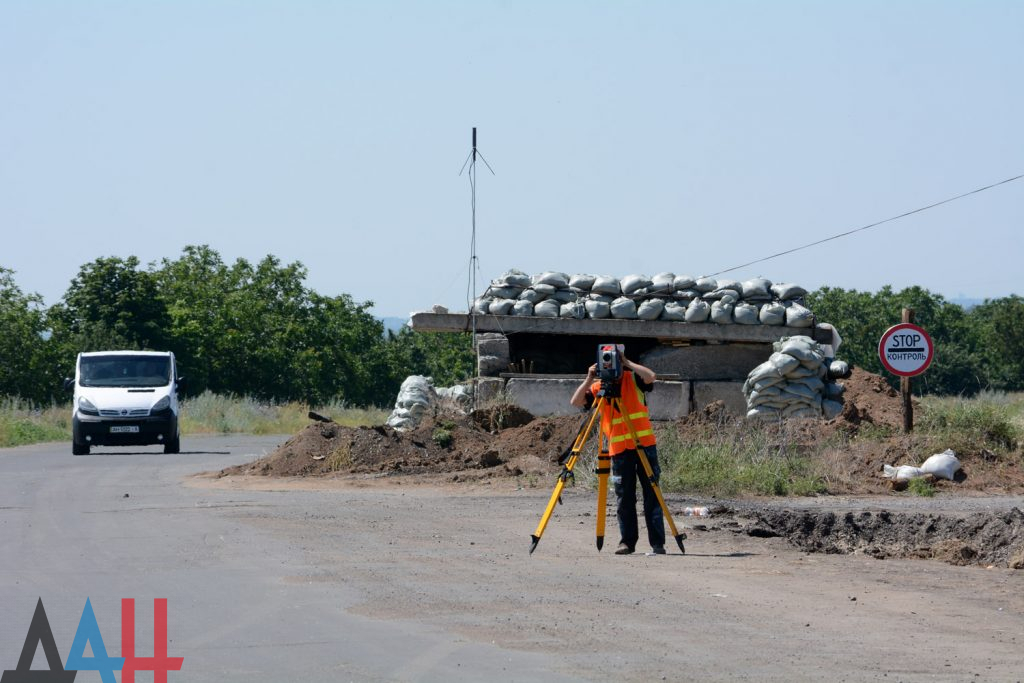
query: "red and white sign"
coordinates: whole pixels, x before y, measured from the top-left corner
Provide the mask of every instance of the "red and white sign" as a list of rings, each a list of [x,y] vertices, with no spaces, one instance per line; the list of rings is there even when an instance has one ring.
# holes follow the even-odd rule
[[[899,376],[910,377],[923,373],[931,363],[934,353],[934,345],[928,333],[922,328],[910,323],[901,323],[890,328],[884,333],[879,343],[878,351],[881,362],[888,371]]]

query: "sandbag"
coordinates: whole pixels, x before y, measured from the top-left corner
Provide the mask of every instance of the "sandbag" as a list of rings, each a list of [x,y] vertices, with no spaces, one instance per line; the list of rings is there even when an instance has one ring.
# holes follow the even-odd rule
[[[699,299],[693,299],[688,306],[685,315],[686,322],[695,323],[702,323],[707,321],[710,315],[711,308],[710,304]]]
[[[590,291],[596,279],[594,275],[584,274],[573,274],[569,280],[569,286],[574,289],[582,291]]]
[[[781,380],[783,376],[779,367],[770,359],[755,367],[748,375],[747,380],[753,384],[765,378],[774,377]]]
[[[804,363],[804,361],[797,360],[797,366],[787,371],[785,375],[788,379],[797,380],[812,377],[817,377],[818,373],[814,368],[807,367]]]
[[[834,360],[829,366],[829,376],[836,379],[844,379],[849,377],[851,373],[849,365],[847,362],[839,360]]]
[[[828,399],[822,401],[822,410],[824,419],[829,420],[833,419],[842,414],[843,408],[843,404],[837,401]]]
[[[578,296],[575,292],[568,288],[556,290],[550,297],[552,299],[560,303],[567,303],[577,301]]]
[[[812,312],[801,304],[793,302],[786,306],[786,325],[790,327],[795,327],[799,328],[806,327],[812,327],[814,323],[814,317]]]
[[[696,282],[694,278],[688,275],[677,275],[673,281],[673,288],[675,291],[688,290],[693,288]]]
[[[569,286],[569,276],[563,272],[548,271],[539,275],[535,275],[532,279],[532,283],[536,285],[540,284],[552,286],[556,288],[565,288]]]
[[[613,295],[618,296],[621,292],[620,282],[615,278],[604,276],[596,276],[591,289],[593,293]]]
[[[800,384],[809,388],[813,392],[819,394],[823,392],[824,388],[824,382],[816,376],[810,376],[789,381],[789,385]]]
[[[532,279],[528,274],[516,269],[510,269],[497,279],[493,280],[491,284],[495,286],[516,286],[522,288],[529,287],[532,283]]]
[[[559,316],[561,306],[559,302],[552,300],[546,300],[539,303],[534,306],[533,315],[539,317],[543,317],[554,318]]]
[[[799,360],[787,354],[778,352],[774,352],[769,358],[769,362],[778,369],[781,374],[784,375],[800,366]]]
[[[653,282],[644,275],[634,274],[623,277],[620,281],[621,292],[626,295],[631,295],[636,293],[639,289],[650,287]]]
[[[738,324],[753,325],[759,324],[758,312],[759,312],[758,306],[745,302],[739,302],[734,306],[733,317],[734,321]]]
[[[752,301],[766,301],[771,299],[771,294],[770,289],[772,285],[771,281],[761,277],[757,277],[741,282],[741,292],[743,300]]]
[[[719,287],[712,291],[702,294],[702,299],[709,301],[719,300],[727,296],[731,297],[731,301],[735,302],[739,300],[739,292],[737,289],[723,288]]]
[[[670,301],[664,305],[664,309],[661,316],[661,320],[678,321],[685,321],[686,306],[675,301]]]
[[[642,320],[657,320],[663,313],[665,306],[665,302],[660,299],[649,299],[640,303],[637,309],[637,317]]]
[[[558,291],[557,287],[553,285],[542,283],[535,283],[531,288],[544,295],[545,298],[551,297],[553,295]]]
[[[504,298],[492,300],[489,307],[489,313],[493,315],[508,315],[512,309],[515,303],[514,299]]]
[[[899,482],[908,481],[911,479],[922,477],[925,473],[918,467],[914,466],[904,465],[896,467],[886,464],[883,467],[883,477]]]
[[[520,299],[515,302],[512,311],[512,315],[519,316],[532,316],[533,312],[534,304],[528,301]]]
[[[523,291],[523,288],[512,286],[497,286],[491,285],[484,294],[497,298],[512,299],[518,298],[519,294]]]
[[[782,388],[783,393],[787,393],[799,398],[812,402],[816,400],[821,401],[820,394],[819,394],[804,384],[797,382],[787,382]]]
[[[784,325],[785,321],[785,308],[781,303],[775,302],[770,302],[762,306],[759,312],[759,319],[762,324],[767,325]]]
[[[807,294],[807,290],[795,284],[785,283],[777,283],[771,286],[771,291],[774,295],[776,299],[785,301],[801,297]]]
[[[823,360],[819,353],[815,353],[814,347],[818,345],[805,337],[791,337],[782,341],[780,346],[776,350],[794,357],[802,361],[810,361],[815,360],[819,362]],[[780,344],[776,341],[776,345]]]
[[[953,480],[957,471],[961,468],[961,464],[953,450],[948,449],[942,453],[935,454],[931,456],[921,465],[920,469],[926,474],[930,474],[937,477],[949,480]]]
[[[611,304],[617,297],[615,296],[604,294],[591,293],[588,297],[591,300],[603,302],[609,304]]]
[[[610,317],[610,305],[608,302],[590,299],[585,302],[585,308],[587,316],[592,319],[602,319]]]
[[[845,391],[845,386],[838,383],[825,383],[824,396],[829,400],[840,401]]]
[[[473,306],[473,312],[479,315],[487,315],[489,312],[489,308],[491,300],[490,298],[484,298],[482,297],[475,300]]]
[[[674,292],[674,286],[675,274],[668,272],[663,272],[655,275],[651,278],[651,292],[657,294],[670,294]]]
[[[781,415],[781,411],[776,408],[765,406],[759,406],[749,410],[746,414],[746,418],[757,419],[778,419]]]
[[[519,296],[519,300],[531,303],[532,304],[540,302],[546,298],[545,294],[531,287],[523,290]]]
[[[619,297],[613,301],[610,307],[610,311],[613,318],[622,319],[637,319],[637,309],[636,304],[632,299],[625,297]]]
[[[692,288],[701,293],[711,292],[718,288],[718,283],[714,278],[708,277],[701,277],[694,282]]]
[[[716,324],[725,325],[733,323],[733,314],[734,304],[718,301],[712,302],[710,313],[710,320]]]
[[[700,298],[700,293],[695,290],[689,289],[675,291],[673,294],[673,298],[686,304],[690,301],[694,299]]]
[[[560,307],[559,316],[563,318],[567,318],[582,319],[586,317],[586,308],[583,302],[577,301],[578,302],[563,303]]]
[[[742,286],[740,282],[733,279],[718,279],[716,289],[730,289],[738,292],[742,291]]]

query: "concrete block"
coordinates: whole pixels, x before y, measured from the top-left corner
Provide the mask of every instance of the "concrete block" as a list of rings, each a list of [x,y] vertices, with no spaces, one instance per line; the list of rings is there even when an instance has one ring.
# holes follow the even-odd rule
[[[680,347],[666,346],[659,346],[642,354],[637,362],[659,373],[678,374],[683,380],[745,380],[752,369],[769,358],[772,352],[772,346],[768,343],[731,343]]]
[[[579,409],[571,406],[569,402],[575,390],[583,379],[509,378],[506,384],[506,395],[512,402],[536,416],[545,416],[579,414]]]
[[[690,382],[678,381],[656,381],[653,390],[647,394],[648,406],[651,419],[667,421],[678,419],[689,414],[690,404]]]
[[[700,411],[714,400],[722,400],[728,412],[739,417],[746,414],[746,400],[742,392],[742,381],[701,381],[693,383],[693,410]]]
[[[500,397],[505,388],[505,380],[500,378],[486,377],[481,377],[476,380],[475,397],[477,406],[486,406],[488,402],[494,401]]]
[[[508,369],[511,359],[508,340],[505,335],[495,333],[479,334],[476,341],[478,353],[478,374],[482,376],[495,377]]]

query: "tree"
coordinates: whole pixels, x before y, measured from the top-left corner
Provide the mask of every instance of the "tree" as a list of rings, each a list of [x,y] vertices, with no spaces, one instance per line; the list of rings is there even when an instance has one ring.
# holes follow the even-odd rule
[[[914,382],[916,393],[973,394],[988,385],[979,354],[979,334],[962,308],[927,290],[916,286],[896,292],[886,285],[876,293],[825,287],[807,295],[806,302],[820,321],[834,324],[844,341],[837,355],[853,364],[886,377],[896,387],[899,378],[884,370],[877,354],[878,342],[886,329],[900,322],[903,307],[915,310],[915,323],[927,330],[936,348],[935,357],[929,369]]]
[[[992,388],[1010,391],[1024,390],[1024,299],[1016,294],[1001,299],[987,300],[982,304],[971,309],[968,316],[969,323],[978,330],[980,340],[979,355]]]
[[[24,294],[15,282],[13,271],[0,266],[0,396],[15,396],[38,402],[49,400],[54,397],[59,389],[59,369],[55,368],[49,356],[49,348],[45,339],[46,329],[42,298],[37,294]]]

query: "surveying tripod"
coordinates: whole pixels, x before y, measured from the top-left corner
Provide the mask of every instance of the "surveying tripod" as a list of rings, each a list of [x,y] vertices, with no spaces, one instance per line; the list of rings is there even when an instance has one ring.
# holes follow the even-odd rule
[[[570,479],[574,481],[573,469],[578,462],[580,454],[593,430],[598,415],[606,402],[621,416],[627,426],[641,464],[660,505],[661,509],[681,552],[685,554],[683,540],[687,538],[686,534],[678,532],[658,484],[654,481],[652,468],[627,412],[623,411],[620,398],[606,395],[606,391],[602,388],[590,413],[576,435],[572,448],[562,457],[563,467],[550,499],[535,532],[532,536],[530,555],[536,549],[557,503],[561,504],[561,494]],[[602,449],[598,456],[598,464],[595,471],[598,475],[598,493],[596,525],[596,545],[599,552],[603,548],[606,518],[607,486],[609,474],[611,470],[611,456]]]

